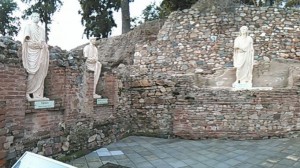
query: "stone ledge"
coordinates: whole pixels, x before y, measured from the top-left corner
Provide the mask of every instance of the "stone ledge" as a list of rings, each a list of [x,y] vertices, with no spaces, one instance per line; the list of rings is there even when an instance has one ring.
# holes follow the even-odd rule
[[[249,90],[254,91],[258,90],[256,91],[265,90],[273,90],[273,87],[258,87],[244,88],[240,88],[226,87],[211,87],[211,89],[222,90],[222,89],[226,90],[235,91],[246,90],[244,91]]]

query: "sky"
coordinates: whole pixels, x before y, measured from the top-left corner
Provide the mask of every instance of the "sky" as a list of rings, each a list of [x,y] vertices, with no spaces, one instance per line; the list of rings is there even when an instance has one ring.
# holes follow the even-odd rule
[[[81,17],[78,13],[78,10],[80,10],[80,5],[78,0],[63,0],[63,4],[64,3],[59,12],[54,13],[52,24],[51,23],[50,27],[49,39],[48,44],[52,46],[58,46],[63,49],[68,50],[72,49],[78,46],[83,44],[88,43],[88,40],[84,34],[83,35],[84,28],[81,24]],[[142,14],[142,10],[148,5],[154,1],[158,6],[162,0],[136,0],[130,4],[130,11],[131,17],[138,17]],[[121,34],[121,11],[115,12],[114,17],[118,28],[113,28],[112,36],[116,36]],[[26,24],[30,23],[30,20],[21,20],[21,29],[16,39],[17,40],[22,41],[23,34],[24,28]],[[16,15],[22,16],[22,11],[26,9],[29,6],[21,2],[21,0],[16,0],[19,6],[20,10]],[[41,23],[39,24],[44,27]]]

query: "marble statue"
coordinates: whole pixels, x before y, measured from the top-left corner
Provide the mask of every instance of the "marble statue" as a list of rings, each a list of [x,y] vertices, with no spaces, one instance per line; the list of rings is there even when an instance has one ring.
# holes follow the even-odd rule
[[[33,13],[31,16],[32,23],[27,25],[25,28],[23,41],[22,48],[22,59],[23,65],[26,70],[28,74],[27,82],[26,97],[28,101],[35,101],[50,100],[44,96],[44,81],[47,74],[49,63],[49,55],[48,46],[45,39],[45,33],[44,29],[39,26],[38,24],[40,20],[38,13]]]
[[[94,80],[93,97],[96,98],[101,98],[101,96],[97,94],[96,93],[96,87],[101,73],[101,69],[102,65],[98,60],[98,50],[96,46],[95,47],[96,42],[96,38],[94,37],[90,39],[90,44],[85,46],[83,51],[84,55],[84,57],[87,57],[86,63],[87,67],[88,70],[93,71],[94,71]]]
[[[259,6],[259,4],[261,1],[264,5],[266,2],[266,0],[256,0],[256,5]]]
[[[240,34],[234,41],[234,49],[233,62],[234,66],[236,69],[236,81],[231,85],[235,88],[251,88],[252,86],[252,74],[254,61],[254,57],[253,40],[249,35],[248,37],[248,29],[245,25],[240,28]]]

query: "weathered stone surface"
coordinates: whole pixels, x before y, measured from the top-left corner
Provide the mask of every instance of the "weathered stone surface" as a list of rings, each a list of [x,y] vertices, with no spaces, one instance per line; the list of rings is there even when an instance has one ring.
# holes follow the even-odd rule
[[[104,65],[103,83],[105,83],[107,95],[110,104],[106,106],[97,106],[90,100],[93,78],[91,73],[85,72],[84,61],[82,54],[82,46],[69,52],[63,51],[57,47],[49,47],[51,60],[49,71],[45,86],[47,94],[55,99],[55,109],[38,111],[33,109],[31,103],[27,104],[24,98],[26,83],[26,72],[21,68],[21,58],[18,54],[21,43],[0,37],[0,81],[0,122],[0,129],[5,128],[0,137],[0,145],[6,143],[6,136],[14,136],[12,145],[6,144],[9,149],[3,151],[4,146],[0,146],[3,157],[9,160],[20,156],[26,150],[45,155],[50,155],[55,158],[74,152],[102,146],[116,141],[129,133],[167,137],[173,135],[185,138],[216,138],[257,139],[269,136],[289,136],[297,132],[300,128],[298,113],[299,109],[300,74],[296,66],[288,69],[287,88],[277,88],[272,91],[232,91],[224,89],[216,90],[201,87],[206,85],[206,81],[199,77],[208,76],[217,73],[219,68],[232,68],[233,37],[237,36],[238,27],[246,23],[250,25],[251,35],[255,42],[255,58],[258,63],[263,62],[260,75],[267,74],[268,63],[279,57],[297,60],[299,56],[299,36],[295,36],[300,28],[290,23],[300,17],[298,11],[269,8],[264,10],[250,7],[237,15],[222,14],[222,19],[212,12],[202,14],[195,8],[182,12],[178,11],[173,13],[161,28],[162,23],[153,24],[154,29],[141,29],[121,36],[99,41],[98,48],[101,53],[98,58]],[[258,16],[257,20],[253,21],[253,15]],[[201,69],[195,76],[195,69]],[[239,21],[234,23],[234,15]],[[135,36],[135,40],[127,40]]]
[[[135,45],[138,43],[143,43],[143,42],[156,40],[156,37],[160,29],[164,22],[164,20],[155,20],[157,21],[146,22],[146,23],[135,28],[134,30],[122,35],[106,39],[102,39],[98,41],[97,46],[99,51],[99,60],[103,65],[105,67],[104,71],[117,67],[120,64],[126,64],[124,65],[132,64],[133,60],[133,56],[135,49]],[[82,56],[82,49],[86,44],[71,50],[71,53],[76,53]]]
[[[98,168],[128,168],[128,167],[120,165],[118,165],[111,163],[107,163],[103,165]]]
[[[299,33],[299,26],[295,26],[295,20],[300,17],[299,10],[292,10],[293,15],[284,9],[268,8],[262,9],[260,8],[248,7],[247,12],[243,7],[235,9],[235,14],[224,13],[221,19],[215,11],[207,12],[205,16],[201,16],[187,17],[190,14],[180,11],[174,12],[171,17],[167,20],[157,36],[157,40],[150,43],[141,43],[137,44],[135,52],[139,54],[134,57],[134,64],[140,68],[148,67],[148,74],[163,72],[170,74],[183,73],[193,73],[197,69],[202,69],[204,70],[218,68],[223,68],[232,63],[233,47],[233,39],[238,36],[238,31],[240,26],[245,24],[249,25],[250,35],[254,41],[255,56],[256,60],[263,58],[268,58],[271,60],[275,58],[286,58],[299,60],[299,53],[296,52],[295,47],[298,43],[299,37],[294,35]],[[189,10],[193,13],[202,13],[196,7]],[[276,16],[275,11],[276,9],[280,16]],[[272,17],[280,20],[268,19]],[[266,12],[270,15],[266,18]],[[217,22],[214,18],[219,18]],[[197,27],[192,25],[200,25]]]
[[[20,52],[21,42],[17,41],[17,42],[12,39],[11,37],[1,36],[0,39],[0,63],[13,64],[20,64],[21,62],[21,54]]]
[[[95,141],[97,136],[97,134],[94,135],[90,137],[89,137],[88,141],[89,143]]]
[[[69,150],[69,146],[70,146],[69,142],[63,142],[62,149],[64,151],[68,151]]]

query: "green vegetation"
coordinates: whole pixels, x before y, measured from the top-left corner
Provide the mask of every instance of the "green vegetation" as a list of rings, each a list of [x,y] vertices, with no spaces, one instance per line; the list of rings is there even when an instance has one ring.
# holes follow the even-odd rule
[[[46,38],[48,42],[48,35],[50,30],[49,26],[52,22],[52,17],[55,12],[59,10],[63,3],[62,4],[62,0],[34,0],[34,2],[36,3],[32,4],[33,0],[21,0],[21,1],[31,5],[28,9],[25,10],[25,15],[24,13],[23,18],[28,18],[31,14],[35,12],[39,14],[41,19],[41,23],[45,23]]]
[[[4,36],[8,35],[13,36],[13,35],[17,35],[20,28],[19,18],[13,16],[13,12],[17,9],[18,9],[17,4],[12,0],[1,0],[0,3],[0,34],[4,35]]]

